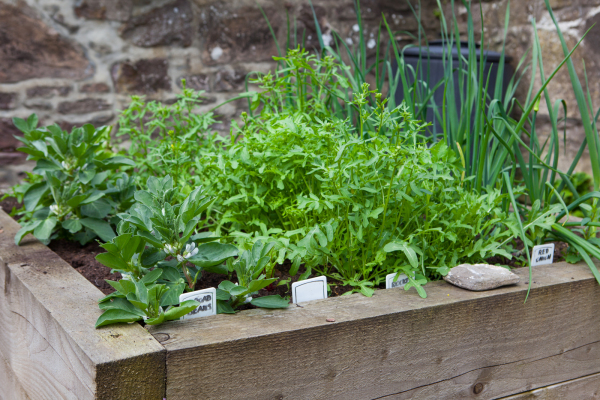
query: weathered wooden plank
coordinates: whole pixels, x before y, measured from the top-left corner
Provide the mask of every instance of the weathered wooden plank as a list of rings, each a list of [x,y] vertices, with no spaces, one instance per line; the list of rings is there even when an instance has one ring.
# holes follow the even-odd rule
[[[0,400],[30,400],[30,399],[26,392],[18,381],[9,365],[2,355],[0,353]]]
[[[600,398],[600,374],[594,374],[588,376],[564,382],[538,389],[503,398],[502,400],[571,400],[575,399],[580,400],[594,400]]]
[[[427,285],[428,299],[420,299],[414,291],[392,290],[377,291],[373,298],[354,295],[313,302],[285,310],[249,310],[234,316],[221,315],[193,320],[173,322],[151,329],[151,333],[162,333],[167,351],[167,396],[169,400],[196,398],[260,399],[283,398],[303,399],[446,398],[497,398],[600,372],[600,288],[585,265],[559,264],[535,268],[533,286],[529,300],[525,303],[527,270],[517,271],[523,278],[521,284],[486,292],[470,292],[439,282]],[[223,384],[234,376],[235,385]],[[326,322],[327,318],[335,318],[334,324]]]
[[[99,314],[97,303],[102,293],[59,257],[32,237],[26,238],[20,248],[14,244],[13,237],[19,227],[9,216],[0,211],[0,296],[0,350],[14,375],[32,399],[163,399],[165,391],[165,350],[147,331],[137,324],[114,326],[96,330],[93,325]]]

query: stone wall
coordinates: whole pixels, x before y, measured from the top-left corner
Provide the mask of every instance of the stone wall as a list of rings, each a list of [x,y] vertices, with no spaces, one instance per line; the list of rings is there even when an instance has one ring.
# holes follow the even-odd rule
[[[125,108],[131,94],[141,94],[153,99],[169,101],[180,91],[182,77],[193,88],[206,91],[206,107],[212,107],[244,90],[244,77],[250,71],[266,71],[273,66],[271,57],[278,52],[269,28],[254,0],[0,0],[0,165],[18,162],[20,158],[13,151],[18,142],[11,137],[15,132],[10,119],[15,116],[24,117],[35,111],[44,123],[58,123],[65,128],[88,122],[99,125],[115,123],[120,109]],[[509,31],[508,52],[516,60],[531,46],[533,33],[529,20],[533,17],[537,19],[548,71],[559,62],[562,54],[542,0],[521,0],[511,2],[512,25]],[[314,19],[308,0],[259,0],[281,45],[286,44],[287,18],[300,37],[304,33],[309,48],[317,45]],[[363,0],[360,5],[370,39],[375,39],[382,12],[394,28],[401,45],[412,42],[410,35],[417,32],[418,23],[407,3],[400,0]],[[356,43],[357,37],[353,0],[312,0],[326,37],[335,29],[349,44]],[[600,0],[551,0],[572,44],[593,23],[600,18],[599,10]],[[581,129],[567,75],[561,73],[550,87],[552,93],[567,100],[569,107],[569,153],[582,141]],[[491,48],[498,47],[507,0],[481,2]],[[577,67],[581,73],[581,58],[586,57],[588,72],[592,78],[599,70],[600,56],[592,52],[600,33],[592,33],[576,54]],[[439,17],[434,0],[422,0],[421,5],[421,22],[430,38],[439,37]],[[218,110],[224,124],[215,128],[227,130],[227,121],[242,111],[245,102],[229,103]],[[594,85],[591,96],[596,100],[600,92]],[[369,51],[374,53],[374,40],[369,42]],[[450,2],[442,1],[447,13]],[[472,11],[479,16],[478,3]],[[459,8],[458,12],[464,19],[465,11]]]

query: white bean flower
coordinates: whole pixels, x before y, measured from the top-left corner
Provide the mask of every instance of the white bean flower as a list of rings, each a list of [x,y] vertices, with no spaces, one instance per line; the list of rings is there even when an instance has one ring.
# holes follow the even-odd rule
[[[66,170],[69,170],[70,169],[70,165],[65,161],[62,161],[61,163],[62,167]]]
[[[165,208],[162,208],[162,215],[165,216],[166,216]]]
[[[49,207],[50,208],[50,212],[55,214],[58,215],[59,213],[59,209],[60,207],[58,205],[54,204]]]
[[[175,247],[170,244],[166,244],[165,243],[164,252],[170,255],[174,255],[176,254],[176,250]]]
[[[191,244],[187,244],[184,251],[183,256],[186,259],[188,259],[198,254],[198,248],[196,248],[196,245],[193,241]]]
[[[198,248],[196,248],[196,244],[192,242],[191,244],[187,244],[184,250],[182,255],[177,255],[177,261],[182,262],[189,259],[197,254],[198,254]]]

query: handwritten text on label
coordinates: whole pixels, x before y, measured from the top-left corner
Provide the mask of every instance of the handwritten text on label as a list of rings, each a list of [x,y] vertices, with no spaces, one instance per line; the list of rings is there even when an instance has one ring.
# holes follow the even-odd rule
[[[546,244],[542,245],[534,246],[532,253],[531,266],[543,265],[548,264],[552,264],[553,262],[554,251],[555,247],[554,243],[549,243],[551,244]]]
[[[399,287],[401,288],[409,282],[408,276],[404,274],[400,274],[397,280],[395,282],[394,280],[397,274],[395,273],[391,273],[393,274],[388,274],[386,277],[386,289],[390,289]]]
[[[183,315],[183,319],[188,319],[208,316],[212,315],[216,315],[217,310],[216,303],[216,289],[214,288],[205,289],[196,291],[182,294],[179,298],[180,303],[187,300],[197,300],[200,304],[197,308],[184,316]]]

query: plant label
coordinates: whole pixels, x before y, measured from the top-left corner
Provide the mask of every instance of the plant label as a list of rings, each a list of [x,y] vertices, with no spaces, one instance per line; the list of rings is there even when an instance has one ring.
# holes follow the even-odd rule
[[[397,280],[393,281],[397,274],[395,273],[391,273],[386,276],[386,289],[399,288],[397,287],[401,288],[409,282],[408,276],[405,274],[400,274]]]
[[[216,288],[208,288],[202,290],[181,294],[179,298],[180,303],[187,300],[196,300],[201,304],[196,309],[183,316],[182,319],[189,319],[208,316],[217,314],[216,293]]]
[[[322,276],[292,283],[292,302],[297,303],[327,298],[327,281],[325,276]]]
[[[553,259],[555,246],[554,242],[549,244],[534,246],[532,253],[531,266],[535,266],[549,264],[553,264]]]

